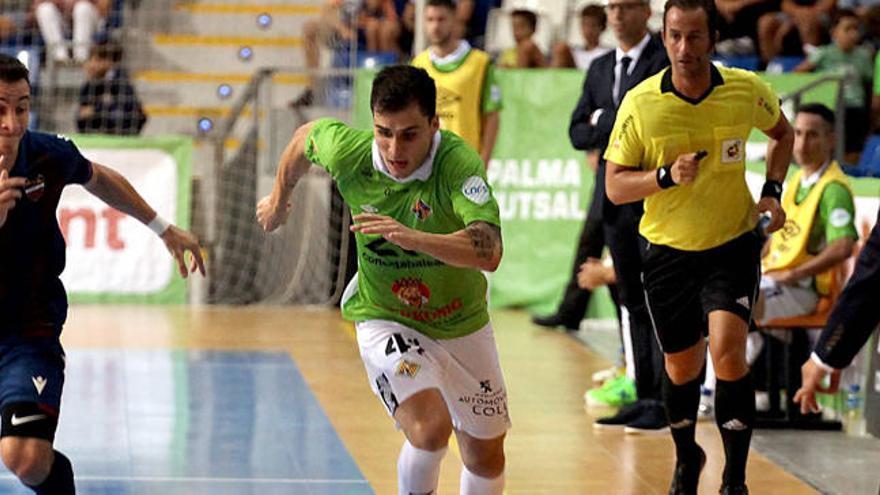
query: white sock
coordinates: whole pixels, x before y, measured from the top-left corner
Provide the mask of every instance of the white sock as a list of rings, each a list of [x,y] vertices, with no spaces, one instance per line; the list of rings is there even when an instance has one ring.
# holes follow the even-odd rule
[[[445,447],[437,451],[428,451],[417,448],[405,441],[398,459],[398,491],[399,495],[422,494],[435,494],[439,479],[441,461],[449,448]]]
[[[706,362],[706,373],[705,378],[703,384],[704,388],[708,389],[714,392],[716,385],[716,375],[714,369],[714,365],[711,356],[707,349]]]
[[[625,367],[626,374],[634,383],[635,379],[635,362],[631,330],[628,310],[625,306],[621,306],[621,336],[624,349]]]
[[[493,479],[484,478],[471,473],[466,467],[462,467],[460,482],[460,495],[502,495],[504,486],[504,473]]]
[[[53,58],[57,61],[63,61],[68,58],[65,44],[63,39],[62,26],[63,19],[60,11],[57,6],[50,2],[43,2],[36,7],[35,11],[35,15],[40,32],[47,46],[51,51]]]
[[[89,1],[81,0],[75,4],[72,12],[73,24],[73,49],[74,59],[79,63],[85,62],[88,58],[93,35],[97,30],[100,19],[99,13],[95,5]]]

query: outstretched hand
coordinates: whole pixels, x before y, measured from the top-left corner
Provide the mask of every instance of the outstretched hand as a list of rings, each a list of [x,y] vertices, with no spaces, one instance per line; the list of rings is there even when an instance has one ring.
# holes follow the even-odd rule
[[[394,219],[388,216],[384,215],[368,213],[363,213],[353,216],[354,223],[350,228],[353,232],[359,232],[363,234],[377,234],[382,235],[384,239],[395,244],[400,247],[407,250],[416,250],[419,234],[419,232],[404,226]]]
[[[263,198],[258,202],[256,210],[256,217],[259,224],[266,232],[271,232],[275,230],[286,222],[291,210],[292,206],[289,202],[283,205],[279,204],[271,194]]]
[[[197,238],[191,233],[172,225],[160,236],[166,247],[177,262],[179,271],[182,277],[186,278],[190,272],[195,272],[197,268],[203,277],[206,273],[205,266],[200,245]],[[185,258],[187,250],[191,253],[192,260],[191,265],[188,270],[186,263]]]

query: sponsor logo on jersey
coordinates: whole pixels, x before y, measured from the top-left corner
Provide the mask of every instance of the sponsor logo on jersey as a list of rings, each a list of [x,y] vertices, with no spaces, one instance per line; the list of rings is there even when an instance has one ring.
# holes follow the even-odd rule
[[[404,359],[405,360],[401,360],[397,367],[396,372],[397,375],[404,376],[411,378],[415,378],[419,371],[420,371],[421,365]]]
[[[369,204],[365,204],[360,206],[360,209],[364,212],[373,214],[378,213],[379,209],[374,206]]]
[[[431,215],[432,211],[431,207],[420,198],[416,200],[416,201],[411,210],[419,221],[424,221]]]
[[[392,286],[392,291],[403,304],[412,307],[419,308],[428,303],[431,293],[430,288],[421,281],[423,280],[416,278],[404,278],[394,282]]]
[[[835,208],[831,213],[829,217],[829,221],[832,226],[837,228],[841,228],[849,224],[852,218],[850,212],[843,208]]]
[[[742,296],[744,297],[739,298],[736,302],[741,305],[748,309],[750,308],[750,301],[748,297],[746,296]]]
[[[465,197],[466,197],[475,204],[480,205],[487,203],[490,197],[488,185],[486,183],[480,176],[470,176],[464,183],[461,190]]]
[[[25,195],[31,202],[37,202],[42,197],[45,190],[45,179],[42,174],[38,174],[35,178],[27,178],[24,188]]]
[[[37,391],[38,395],[41,395],[47,383],[47,379],[41,376],[32,376],[32,381]]]

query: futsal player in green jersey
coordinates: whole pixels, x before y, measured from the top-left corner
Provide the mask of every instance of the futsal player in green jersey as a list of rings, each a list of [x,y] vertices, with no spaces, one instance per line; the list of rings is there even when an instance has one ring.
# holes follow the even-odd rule
[[[398,462],[399,494],[436,493],[440,467],[451,433],[455,431],[464,465],[461,477],[461,494],[501,495],[504,484],[503,438],[510,425],[506,390],[487,310],[485,278],[481,271],[495,271],[501,259],[502,248],[498,207],[486,180],[483,164],[477,152],[453,133],[439,130],[435,83],[423,69],[405,66],[383,68],[374,81],[371,96],[374,130],[358,131],[338,121],[325,118],[300,126],[282,155],[273,192],[258,203],[257,218],[264,230],[273,231],[287,220],[293,188],[313,162],[327,170],[352,210],[360,271],[342,296],[343,317],[356,322],[358,344],[371,386],[406,437]]]
[[[610,201],[619,204],[644,199],[645,212],[638,228],[649,244],[643,257],[644,290],[655,334],[665,355],[666,376],[663,393],[678,460],[669,494],[696,495],[699,476],[705,462],[705,454],[695,441],[695,426],[706,347],[703,336],[708,333],[711,356],[717,376],[715,411],[726,455],[721,494],[746,494],[745,470],[755,412],[754,387],[745,356],[746,339],[760,275],[761,236],[756,231],[758,213],[770,214],[769,233],[781,228],[786,219],[780,203],[781,185],[791,160],[793,131],[780,109],[778,96],[756,75],[742,70],[715,67],[710,60],[717,34],[714,2],[710,0],[668,0],[665,6],[663,38],[671,66],[630,90],[622,101],[605,155],[607,160],[606,191]],[[745,182],[746,143],[753,127],[767,134],[767,179],[757,205]]]

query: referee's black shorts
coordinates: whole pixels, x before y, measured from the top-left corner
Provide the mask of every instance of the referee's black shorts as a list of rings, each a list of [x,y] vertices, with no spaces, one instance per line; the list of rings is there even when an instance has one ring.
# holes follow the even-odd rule
[[[664,353],[676,353],[687,349],[699,342],[708,332],[708,313],[718,310],[731,312],[743,319],[748,325],[751,321],[751,311],[755,301],[760,277],[760,255],[762,240],[757,231],[750,231],[720,246],[703,251],[684,251],[661,245],[649,244],[644,256],[643,273],[645,296],[655,333]]]

